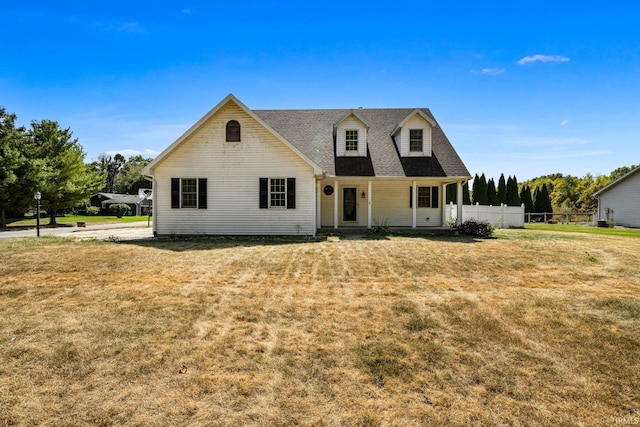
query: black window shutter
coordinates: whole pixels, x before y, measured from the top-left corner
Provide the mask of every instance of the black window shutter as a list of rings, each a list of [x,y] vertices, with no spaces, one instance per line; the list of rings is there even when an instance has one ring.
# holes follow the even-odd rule
[[[207,209],[207,179],[205,178],[199,178],[198,181],[198,208],[201,209]]]
[[[180,206],[180,179],[178,178],[171,178],[171,208],[179,208]]]
[[[296,179],[294,178],[287,178],[287,209],[295,209],[296,207],[296,193],[295,195],[296,187]]]
[[[434,208],[438,208],[439,206],[439,187],[435,186],[433,187],[432,188],[431,207]]]
[[[413,192],[412,188],[414,187],[410,186],[410,208],[413,208]]]
[[[260,185],[260,195],[259,206],[262,210],[268,208],[268,198],[269,194],[268,187],[268,178],[261,178],[259,179]]]

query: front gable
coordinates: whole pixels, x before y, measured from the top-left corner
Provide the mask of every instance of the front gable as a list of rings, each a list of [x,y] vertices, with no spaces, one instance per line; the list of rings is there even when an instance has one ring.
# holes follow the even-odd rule
[[[172,157],[178,149],[189,150],[190,145],[201,143],[222,143],[224,148],[223,152],[232,151],[247,151],[253,148],[259,151],[261,147],[259,142],[267,140],[272,141],[289,151],[313,169],[315,175],[321,175],[323,172],[319,166],[310,160],[292,144],[280,135],[259,117],[238,100],[234,95],[230,94],[205,115],[195,124],[161,153],[141,171],[144,176],[152,177],[156,168],[168,159]],[[236,132],[235,125],[238,124],[237,137],[230,137],[230,123]],[[250,156],[257,153],[247,152]],[[199,154],[194,154],[196,159]]]

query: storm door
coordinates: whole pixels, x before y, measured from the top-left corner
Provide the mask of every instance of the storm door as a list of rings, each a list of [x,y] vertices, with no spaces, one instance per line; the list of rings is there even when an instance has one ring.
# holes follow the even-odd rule
[[[357,202],[357,188],[343,188],[343,221],[347,222],[348,221],[353,222],[357,221],[357,208],[356,210]]]

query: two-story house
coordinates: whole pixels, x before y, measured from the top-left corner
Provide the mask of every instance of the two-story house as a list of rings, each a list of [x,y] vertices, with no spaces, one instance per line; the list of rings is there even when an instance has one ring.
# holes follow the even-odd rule
[[[390,227],[424,228],[445,226],[444,210],[446,186],[455,185],[458,189],[457,207],[461,208],[462,186],[471,176],[430,111],[424,108],[377,109],[251,110],[232,95],[228,95],[148,165],[142,173],[153,182],[154,233],[159,235],[314,235],[319,229],[368,228],[383,224]]]

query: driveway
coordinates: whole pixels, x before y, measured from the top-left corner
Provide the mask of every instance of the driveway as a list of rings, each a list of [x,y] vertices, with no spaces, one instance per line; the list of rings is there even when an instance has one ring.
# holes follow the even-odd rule
[[[133,222],[134,223],[118,224],[92,225],[84,227],[79,227],[75,226],[69,227],[45,228],[40,227],[40,236],[50,235],[54,235],[66,237],[71,237],[78,240],[94,239],[105,240],[112,238],[122,240],[144,239],[153,237],[152,227],[147,225],[147,221]],[[36,228],[27,230],[11,231],[4,231],[0,232],[0,238],[11,238],[32,237],[36,237]]]

